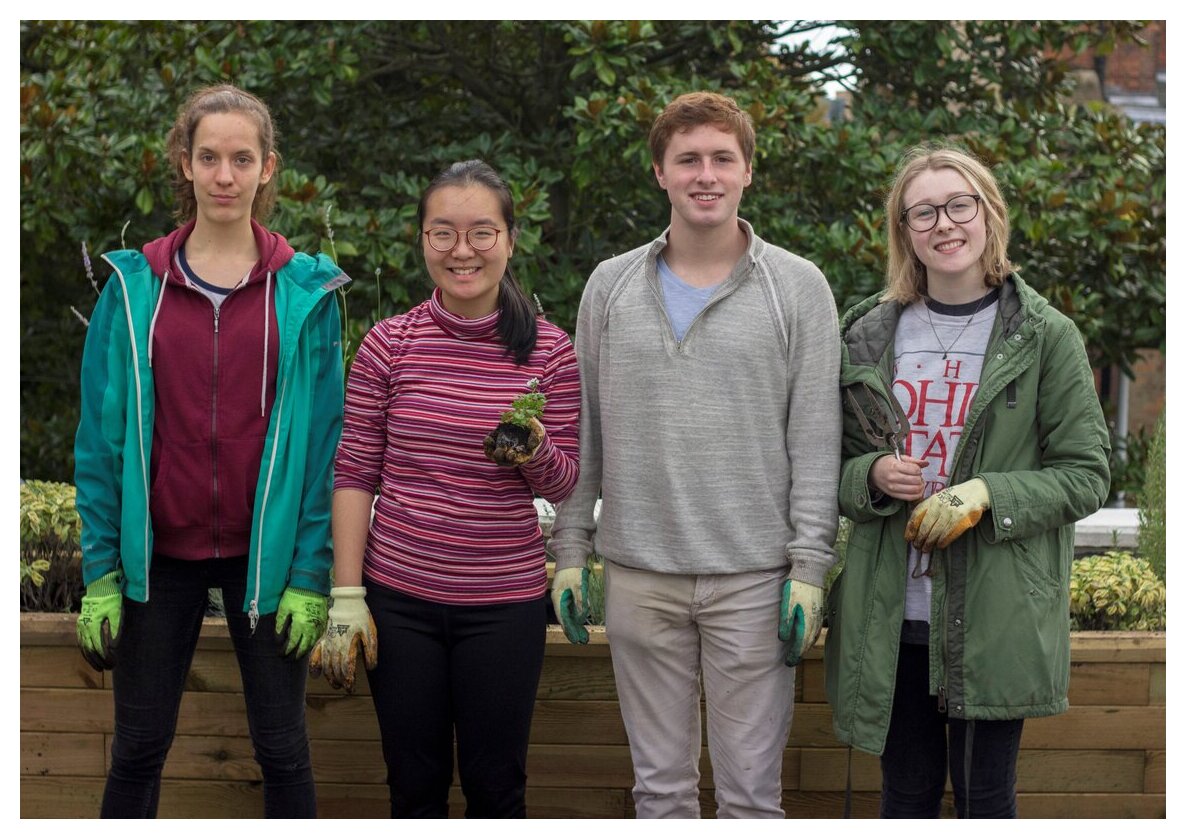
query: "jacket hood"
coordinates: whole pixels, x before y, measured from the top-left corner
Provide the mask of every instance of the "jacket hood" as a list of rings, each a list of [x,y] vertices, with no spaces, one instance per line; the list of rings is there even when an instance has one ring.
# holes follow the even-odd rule
[[[260,282],[270,271],[273,275],[293,258],[294,250],[283,236],[267,229],[252,219],[251,226],[260,258],[252,270],[248,283]],[[174,256],[191,234],[196,224],[194,219],[171,233],[144,245],[143,252],[154,274],[163,278],[170,269]],[[173,282],[184,283],[180,277],[174,277]]]

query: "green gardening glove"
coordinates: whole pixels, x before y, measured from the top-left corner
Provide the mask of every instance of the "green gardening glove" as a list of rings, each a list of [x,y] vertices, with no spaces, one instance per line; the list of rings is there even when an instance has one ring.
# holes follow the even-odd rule
[[[291,662],[304,658],[325,633],[327,622],[327,596],[312,591],[289,587],[282,594],[276,615],[276,638],[283,650],[283,656]]]
[[[584,567],[570,567],[555,572],[552,587],[552,601],[556,615],[568,640],[573,644],[587,644],[589,636],[584,624],[588,618],[588,569]]]
[[[982,478],[974,478],[968,481],[946,488],[922,501],[915,509],[905,529],[905,539],[925,554],[936,548],[945,549],[960,536],[979,522],[983,513],[991,507],[990,489]]]
[[[785,662],[788,667],[796,667],[806,653],[815,643],[821,631],[824,611],[824,589],[798,580],[789,579],[784,582],[781,600],[778,634],[781,641],[789,642]]]
[[[81,610],[76,626],[77,639],[83,658],[97,671],[115,668],[115,653],[118,645],[122,613],[122,595],[121,590],[122,572],[117,569],[89,583],[81,604]]]

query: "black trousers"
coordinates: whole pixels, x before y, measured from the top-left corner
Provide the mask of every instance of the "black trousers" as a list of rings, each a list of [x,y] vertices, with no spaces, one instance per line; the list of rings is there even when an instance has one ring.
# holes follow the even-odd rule
[[[938,818],[949,770],[958,817],[980,818],[1016,818],[1016,767],[1023,720],[966,720],[950,718],[938,710],[937,698],[928,693],[928,646],[902,642],[900,649],[890,726],[885,750],[881,757],[882,777],[881,818]],[[969,725],[972,729],[971,788],[965,782],[965,757]]]
[[[526,762],[531,720],[543,661],[546,633],[546,598],[517,603],[473,606],[440,604],[405,595],[372,583],[368,586],[367,601],[378,631],[379,663],[368,676],[381,732],[393,818],[447,817],[448,792],[453,776],[454,736],[461,787],[466,799],[467,818],[525,818]]]
[[[124,598],[120,636],[112,678],[115,709],[115,731],[101,813],[103,818],[145,818],[157,815],[162,769],[174,737],[184,686],[201,630],[209,588],[221,588],[243,685],[250,735],[263,778],[264,810],[267,817],[315,817],[316,798],[305,723],[305,693],[308,659],[291,662],[282,658],[282,647],[275,641],[275,614],[261,617],[253,634],[242,606],[246,591],[247,557],[186,562],[156,555],[150,569],[149,601],[143,604]]]

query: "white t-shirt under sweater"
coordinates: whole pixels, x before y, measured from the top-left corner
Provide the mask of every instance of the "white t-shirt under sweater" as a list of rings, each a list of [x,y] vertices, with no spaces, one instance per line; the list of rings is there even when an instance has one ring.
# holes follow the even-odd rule
[[[905,308],[896,328],[893,391],[911,425],[903,445],[905,454],[928,462],[923,469],[924,497],[928,497],[948,486],[950,470],[966,416],[978,388],[983,359],[997,311],[999,292],[995,289],[984,298],[961,305],[947,305],[932,301],[918,301]],[[931,578],[920,573],[929,567],[931,557],[909,546],[905,620],[930,622]]]

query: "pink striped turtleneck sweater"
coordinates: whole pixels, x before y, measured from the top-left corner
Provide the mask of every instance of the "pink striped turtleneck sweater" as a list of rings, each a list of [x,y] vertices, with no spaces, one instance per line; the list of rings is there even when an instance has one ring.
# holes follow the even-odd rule
[[[540,319],[537,344],[526,365],[516,365],[495,332],[498,313],[470,321],[445,311],[436,290],[430,299],[406,313],[375,324],[358,349],[347,384],[343,431],[335,463],[334,489],[350,488],[379,493],[364,560],[364,580],[424,599],[448,604],[483,604],[524,601],[542,596],[546,589],[545,554],[533,499],[536,494],[556,503],[569,496],[578,478],[580,385],[576,359],[569,337],[558,327]],[[518,468],[496,466],[483,455],[483,439],[531,378],[538,378],[548,401],[542,420],[548,434],[531,461]]]

